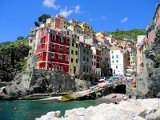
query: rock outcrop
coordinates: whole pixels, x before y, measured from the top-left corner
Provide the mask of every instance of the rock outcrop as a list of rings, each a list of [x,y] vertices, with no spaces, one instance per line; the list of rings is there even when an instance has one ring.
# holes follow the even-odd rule
[[[10,96],[14,98],[21,97],[29,94],[40,93],[59,93],[71,91],[75,91],[76,90],[75,86],[75,82],[73,79],[72,81],[70,77],[68,74],[61,72],[48,71],[42,70],[38,70],[34,69],[30,70],[28,69],[15,78],[10,85],[4,86],[3,85],[3,89],[5,87],[6,95]]]
[[[119,102],[121,103],[119,104],[106,104],[104,103],[97,106],[92,106],[85,109],[86,108],[78,108],[66,111],[64,116],[60,116],[60,112],[58,111],[54,112],[50,112],[40,118],[36,118],[36,120],[159,120],[160,114],[159,115],[160,105],[160,99],[140,99],[136,100],[130,99],[131,100]]]
[[[154,41],[155,43],[144,51],[143,52],[143,58],[142,56],[143,62],[143,70],[137,77],[137,88],[140,92],[141,90],[141,95],[146,96],[144,97],[150,98],[157,97],[158,93],[160,93],[160,50],[159,43],[158,41]]]

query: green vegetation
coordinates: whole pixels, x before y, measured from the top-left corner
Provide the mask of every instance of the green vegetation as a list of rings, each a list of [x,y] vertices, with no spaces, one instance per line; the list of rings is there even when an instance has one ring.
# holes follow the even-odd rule
[[[160,29],[158,29],[156,33],[155,40],[153,40],[157,43],[159,43],[160,41],[159,42],[160,38]]]
[[[111,34],[118,40],[124,40],[122,39],[127,38],[131,39],[136,40],[138,35],[144,35],[145,34],[145,30],[139,29],[134,29],[125,31],[121,30],[117,30],[114,32],[109,33]]]
[[[15,42],[6,42],[0,43],[0,80],[5,81],[9,81],[13,80],[15,75],[20,72],[24,69],[25,69],[27,59],[25,58],[28,56],[29,48],[28,43],[28,39],[21,36],[17,38]]]

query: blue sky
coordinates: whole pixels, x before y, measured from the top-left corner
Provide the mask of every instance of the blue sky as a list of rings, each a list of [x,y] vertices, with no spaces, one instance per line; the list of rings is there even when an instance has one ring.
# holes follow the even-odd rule
[[[69,19],[73,18],[82,21],[87,22],[92,25],[93,29],[97,32],[98,31],[113,31],[117,29],[126,30],[135,28],[139,28],[144,29],[149,23],[152,18],[155,11],[156,5],[156,3],[160,0],[1,0],[0,9],[0,16],[1,14],[0,21],[1,25],[0,36],[0,42],[8,41],[12,41],[16,39],[18,36],[22,36],[26,37],[29,33],[30,29],[34,27],[34,23],[41,14],[45,13],[49,14],[53,16],[60,13],[67,17],[67,19]]]

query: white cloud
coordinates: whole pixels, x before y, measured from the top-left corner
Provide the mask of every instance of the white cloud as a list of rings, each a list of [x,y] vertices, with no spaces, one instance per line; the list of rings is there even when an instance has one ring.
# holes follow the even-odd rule
[[[43,3],[43,5],[50,8],[55,8],[53,9],[57,10],[61,7],[59,5],[55,5],[56,0],[44,0]]]
[[[124,23],[128,21],[128,17],[126,17],[122,19],[121,22],[122,23]]]
[[[80,13],[80,5],[76,5],[78,6],[75,6],[75,11],[73,11],[77,14]]]
[[[65,16],[63,17],[67,17],[73,13],[73,10],[69,9],[67,8],[69,7],[65,7],[65,8],[61,10],[59,14]]]

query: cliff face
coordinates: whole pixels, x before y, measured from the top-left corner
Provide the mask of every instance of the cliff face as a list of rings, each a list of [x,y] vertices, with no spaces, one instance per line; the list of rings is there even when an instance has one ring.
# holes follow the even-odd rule
[[[144,55],[143,59],[144,69],[142,73],[144,75],[139,75],[138,78],[138,84],[139,88],[138,89],[143,92],[143,94],[147,97],[157,97],[158,93],[160,93],[160,44],[159,46],[160,40],[160,30],[158,30],[156,34],[156,36],[152,45],[149,46],[144,52],[143,57]],[[143,85],[144,87],[146,89],[143,89]],[[143,84],[140,83],[142,82]]]
[[[25,43],[27,41],[28,44],[28,41],[26,39],[25,42],[19,41],[15,42],[10,42],[6,44],[2,45],[0,45],[0,80],[3,81],[8,81],[6,82],[13,80],[16,74],[20,72],[24,69],[25,65],[26,65],[27,59],[24,58],[28,56],[29,48],[29,46]]]
[[[72,91],[74,91],[76,90],[75,85],[75,81],[70,79],[70,76],[65,73],[61,72],[48,71],[32,69],[26,69],[24,72],[16,76],[14,80],[10,85],[5,86],[5,90],[6,92],[5,94],[9,96],[14,98],[21,97],[21,96],[24,97],[25,95],[37,93],[58,93],[56,92],[60,93]]]

